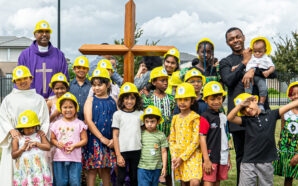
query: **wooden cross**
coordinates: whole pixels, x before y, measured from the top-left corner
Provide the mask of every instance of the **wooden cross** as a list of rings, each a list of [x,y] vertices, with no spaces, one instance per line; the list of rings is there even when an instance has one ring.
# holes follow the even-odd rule
[[[175,47],[173,46],[157,46],[139,45],[135,45],[135,4],[133,0],[129,0],[125,6],[125,20],[124,41],[124,45],[106,45],[86,44],[82,45],[79,49],[80,52],[86,55],[124,55],[124,82],[133,82],[134,78],[134,56],[161,56],[166,53],[170,49]]]
[[[52,69],[46,69],[46,63],[44,63],[46,62],[42,63],[42,69],[37,69],[36,72],[42,72],[43,74],[43,92],[45,95],[46,91],[47,85],[46,73],[48,72],[52,72]]]

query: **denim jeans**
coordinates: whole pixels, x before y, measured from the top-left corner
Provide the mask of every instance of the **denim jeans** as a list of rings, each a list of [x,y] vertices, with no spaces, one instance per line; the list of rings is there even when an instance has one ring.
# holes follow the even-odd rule
[[[161,171],[160,169],[150,170],[139,168],[138,169],[138,186],[158,186],[159,182],[159,178],[161,173]]]
[[[69,186],[67,185],[74,186],[80,186],[81,184],[81,176],[82,164],[79,162],[61,162],[55,161],[57,162],[53,162],[53,167],[54,181],[55,185],[60,186]]]

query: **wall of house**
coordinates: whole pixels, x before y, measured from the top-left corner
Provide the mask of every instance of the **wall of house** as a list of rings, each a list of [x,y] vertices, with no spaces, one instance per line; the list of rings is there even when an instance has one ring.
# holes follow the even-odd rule
[[[17,62],[18,60],[18,58],[20,54],[25,48],[0,48],[0,62]]]

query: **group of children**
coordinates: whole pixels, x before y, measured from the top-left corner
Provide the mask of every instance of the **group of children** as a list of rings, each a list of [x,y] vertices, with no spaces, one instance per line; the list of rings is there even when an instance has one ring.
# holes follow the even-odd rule
[[[6,113],[14,113],[7,105],[12,104],[20,110],[17,116],[10,116],[1,113],[1,122],[7,117],[14,118],[17,122],[5,119],[12,127],[5,127],[7,134],[2,140],[10,134],[10,139],[6,143],[11,143],[11,150],[6,150],[5,153],[11,152],[11,157],[16,160],[13,173],[13,185],[81,185],[81,172],[86,173],[88,185],[94,185],[98,174],[102,180],[103,185],[111,185],[111,171],[115,170],[117,177],[117,185],[124,185],[128,173],[131,185],[157,185],[161,182],[172,185],[174,180],[180,180],[182,185],[199,185],[202,179],[205,185],[219,185],[221,180],[228,180],[228,172],[231,168],[228,140],[227,120],[246,127],[245,146],[244,156],[241,166],[240,185],[255,185],[257,177],[260,185],[273,185],[273,172],[291,179],[297,179],[297,169],[295,156],[297,152],[298,82],[294,82],[289,86],[287,94],[291,100],[289,104],[276,110],[266,111],[258,107],[258,97],[244,92],[234,99],[235,107],[226,118],[223,109],[223,102],[227,93],[219,82],[211,81],[205,84],[206,78],[195,68],[188,71],[179,83],[172,83],[172,90],[175,94],[167,94],[168,80],[173,81],[164,68],[158,67],[152,70],[149,81],[154,89],[149,95],[141,95],[135,85],[128,82],[123,84],[120,88],[112,82],[110,77],[113,72],[112,66],[108,60],[100,61],[89,79],[85,78],[89,68],[88,58],[81,56],[76,59],[73,66],[76,77],[72,82],[68,83],[67,79],[61,72],[54,75],[49,86],[56,95],[47,100],[48,109],[41,109],[41,104],[30,103],[31,107],[15,102],[9,103],[11,95],[4,99],[0,110]],[[25,66],[17,66],[13,72],[13,80],[19,92],[26,97],[26,91],[30,91],[30,85],[33,77]],[[276,122],[280,117],[284,121],[279,149],[277,154],[274,136]],[[273,160],[275,169],[272,164]]]

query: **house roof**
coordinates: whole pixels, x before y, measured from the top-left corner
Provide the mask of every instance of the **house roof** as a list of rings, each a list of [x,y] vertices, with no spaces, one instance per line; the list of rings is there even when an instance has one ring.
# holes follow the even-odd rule
[[[196,59],[196,56],[188,53],[182,52],[180,54],[180,60],[182,64],[187,62],[191,62],[195,57]]]
[[[10,47],[21,48],[25,48],[31,45],[32,44],[32,40],[30,38],[24,37],[8,36],[0,36],[0,47],[3,48]]]

